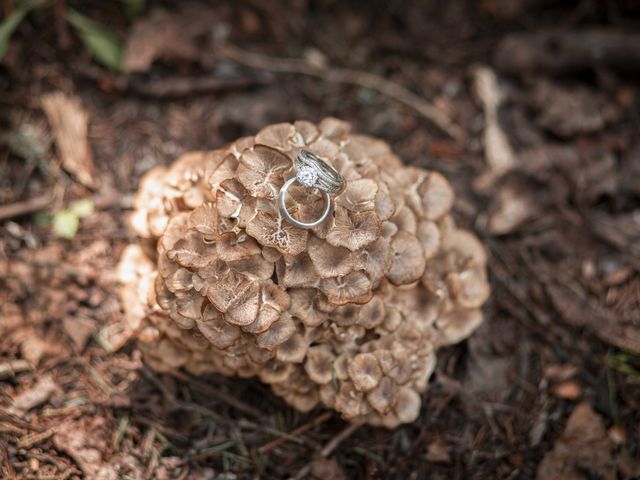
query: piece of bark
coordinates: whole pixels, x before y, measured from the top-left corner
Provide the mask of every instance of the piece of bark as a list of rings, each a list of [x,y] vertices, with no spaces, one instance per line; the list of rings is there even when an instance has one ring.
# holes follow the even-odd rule
[[[84,108],[79,98],[67,95],[61,92],[55,92],[41,96],[41,104],[51,126],[58,151],[62,161],[62,167],[82,184],[88,188],[94,189],[98,186],[93,161],[91,150],[88,139],[88,132],[89,114]]]
[[[521,76],[532,72],[567,73],[588,69],[607,67],[622,71],[640,71],[640,35],[605,29],[585,29],[569,31],[549,31],[521,34],[513,34],[504,38],[497,48],[495,56],[495,66],[500,72]]]

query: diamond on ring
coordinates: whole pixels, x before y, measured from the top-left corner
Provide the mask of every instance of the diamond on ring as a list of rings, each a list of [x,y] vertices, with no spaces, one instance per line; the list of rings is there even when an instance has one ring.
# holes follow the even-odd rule
[[[314,187],[318,178],[318,172],[310,167],[304,166],[297,171],[296,178],[299,184],[305,187],[309,188]]]

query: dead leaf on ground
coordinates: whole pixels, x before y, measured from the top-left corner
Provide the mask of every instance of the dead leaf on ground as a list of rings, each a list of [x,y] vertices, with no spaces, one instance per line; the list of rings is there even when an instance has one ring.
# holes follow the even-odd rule
[[[196,61],[201,58],[202,50],[198,44],[198,38],[209,32],[215,20],[215,15],[213,9],[201,8],[179,13],[172,13],[160,8],[152,9],[148,16],[139,20],[133,25],[126,42],[124,58],[124,70],[131,72],[146,72],[155,60],[160,59],[169,60]]]
[[[528,188],[523,182],[509,182],[500,186],[496,194],[493,196],[489,210],[487,221],[487,230],[494,235],[505,235],[511,233],[537,213],[540,202],[539,193],[537,200],[532,189]]]
[[[555,445],[552,451],[546,454],[537,472],[537,480],[583,480],[587,478],[599,478],[603,480],[612,480],[616,478],[614,462],[611,453],[611,444],[608,438],[602,418],[594,412],[591,406],[587,401],[578,405],[571,414],[564,432]]]
[[[63,352],[62,347],[58,344],[52,343],[40,337],[34,329],[29,328],[25,329],[20,329],[13,334],[14,338],[17,338],[20,344],[20,349],[22,357],[28,361],[32,366],[37,366],[43,357],[54,356],[61,354]]]
[[[21,415],[33,408],[46,402],[59,388],[53,379],[51,375],[45,375],[32,386],[26,390],[17,395],[12,402],[11,409],[16,414]]]
[[[546,285],[546,290],[553,305],[567,323],[574,326],[587,327],[604,341],[620,348],[640,353],[640,328],[634,324],[633,319],[626,319],[619,315],[589,299],[584,291],[575,284],[569,285],[555,282],[550,280]]]
[[[425,458],[428,462],[437,463],[450,463],[451,459],[450,455],[448,451],[446,443],[440,439],[436,439],[428,445],[427,450],[425,454]]]
[[[53,438],[55,447],[69,455],[76,463],[88,478],[104,480],[115,480],[119,478],[118,474],[113,466],[104,463],[103,452],[107,452],[108,446],[104,429],[105,420],[101,417],[93,418],[85,417],[77,421],[72,421],[62,424]]]
[[[579,134],[593,133],[602,129],[609,123],[618,119],[621,113],[614,102],[612,102],[601,93],[582,85],[578,86],[565,87],[548,81],[538,81],[536,85],[533,97],[535,107],[538,111],[538,123],[544,128],[561,137],[569,137]]]
[[[329,479],[334,480],[346,480],[347,477],[337,461],[333,458],[315,458],[311,464],[311,477],[319,480]]]
[[[78,351],[82,351],[88,341],[96,330],[96,323],[93,319],[74,316],[75,317],[67,317],[63,319],[63,327],[66,334],[70,337]]]
[[[95,174],[92,154],[88,139],[88,130],[89,114],[84,108],[79,98],[59,92],[55,92],[41,96],[41,104],[52,129],[56,145],[62,161],[62,166],[81,183],[88,188],[96,188],[98,184]]]
[[[603,238],[622,251],[640,258],[640,208],[629,212],[620,214],[615,216],[600,212],[592,215],[590,219],[594,233]]]
[[[558,398],[570,400],[577,400],[582,396],[583,392],[582,388],[578,382],[572,381],[567,381],[554,385],[551,389],[551,394]]]

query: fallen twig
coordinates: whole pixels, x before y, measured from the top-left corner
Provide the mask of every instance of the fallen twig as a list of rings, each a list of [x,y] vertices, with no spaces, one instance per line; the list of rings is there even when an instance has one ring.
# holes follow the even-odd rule
[[[295,437],[301,435],[312,428],[326,421],[332,417],[332,412],[326,412],[312,420],[291,431],[289,435]],[[284,437],[280,437],[273,440],[258,448],[258,453],[264,454],[281,445],[286,443],[288,439]]]
[[[11,360],[1,363],[0,364],[0,379],[2,379],[15,376],[18,373],[26,371],[31,370],[31,364],[25,360],[18,359],[16,360]]]
[[[564,73],[589,68],[597,68],[603,66],[625,71],[640,71],[640,35],[607,29],[585,29],[569,31],[547,31],[531,33],[519,33],[506,36],[501,42],[496,50],[495,63],[498,69],[507,74],[526,75],[533,71],[556,73]]]
[[[223,49],[224,54],[230,59],[245,66],[274,72],[300,74],[317,77],[329,82],[351,84],[375,90],[413,109],[449,136],[459,141],[464,140],[465,136],[464,131],[450,120],[447,115],[437,109],[423,98],[400,85],[372,73],[352,69],[336,68],[321,68],[310,65],[301,60],[270,57],[245,51],[231,45],[226,45]]]
[[[203,382],[197,380],[179,371],[174,371],[169,374],[181,381],[192,385],[203,392],[208,394],[237,410],[256,418],[261,418],[262,416],[260,411],[243,402],[239,399],[222,391],[213,388]]]
[[[4,472],[1,471],[3,470],[7,477],[7,478],[12,480],[16,478],[16,474],[10,459],[7,447],[4,443],[0,442],[0,455],[2,459],[2,468],[0,468],[0,474]]]
[[[353,423],[335,436],[323,447],[319,453],[319,456],[326,459],[339,445],[356,431],[362,424],[357,423]],[[299,480],[307,476],[311,468],[311,462],[298,471],[296,475],[292,477],[292,480]]]
[[[243,76],[225,77],[216,77],[209,75],[201,77],[175,77],[163,78],[159,80],[135,80],[129,85],[129,89],[140,96],[160,98],[170,98],[183,97],[201,94],[246,88],[268,83],[266,79],[242,77]]]
[[[48,193],[41,196],[32,198],[21,202],[0,206],[0,221],[34,213],[44,209],[52,203],[53,196]]]

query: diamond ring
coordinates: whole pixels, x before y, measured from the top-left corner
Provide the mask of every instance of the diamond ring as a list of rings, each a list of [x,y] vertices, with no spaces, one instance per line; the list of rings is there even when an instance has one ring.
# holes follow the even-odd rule
[[[317,226],[323,223],[328,217],[331,211],[331,195],[339,194],[344,189],[345,181],[342,175],[332,166],[327,163],[311,152],[303,150],[298,156],[295,162],[296,172],[296,176],[289,179],[285,182],[279,193],[279,204],[280,212],[287,221],[300,228],[309,229]],[[306,188],[317,188],[321,191],[325,205],[321,216],[316,220],[312,222],[303,222],[292,217],[287,209],[285,200],[288,189],[295,182]]]

